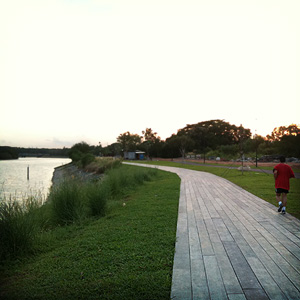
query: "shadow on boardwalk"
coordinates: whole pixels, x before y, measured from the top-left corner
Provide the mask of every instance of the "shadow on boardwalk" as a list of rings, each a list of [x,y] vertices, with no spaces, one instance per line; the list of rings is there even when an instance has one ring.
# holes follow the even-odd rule
[[[153,167],[176,173],[181,179],[181,187],[177,228],[177,237],[173,269],[171,299],[300,299],[300,221],[289,214],[283,215],[277,212],[276,207],[224,179],[208,173],[178,168],[144,165],[138,164],[138,166]]]

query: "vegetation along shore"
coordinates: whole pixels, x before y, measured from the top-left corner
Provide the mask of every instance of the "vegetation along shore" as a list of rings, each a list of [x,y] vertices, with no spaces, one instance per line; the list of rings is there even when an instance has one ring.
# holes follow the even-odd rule
[[[7,299],[27,299],[148,299],[152,296],[156,299],[167,299],[170,291],[176,229],[177,213],[179,194],[179,178],[175,175],[152,169],[147,169],[130,166],[124,166],[114,160],[107,160],[109,167],[99,179],[85,180],[81,181],[74,177],[62,180],[53,187],[46,204],[39,206],[36,199],[28,199],[25,204],[18,207],[17,203],[1,204],[0,237],[1,241],[0,288],[0,299]]]

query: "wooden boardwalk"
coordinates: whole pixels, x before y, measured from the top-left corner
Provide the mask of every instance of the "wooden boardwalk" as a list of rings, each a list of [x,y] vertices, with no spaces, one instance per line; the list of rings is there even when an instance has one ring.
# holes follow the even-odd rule
[[[177,237],[174,260],[171,295],[171,299],[228,299],[232,300],[245,299],[300,299],[300,221],[289,214],[281,215],[275,206],[251,194],[230,182],[213,174],[179,168],[151,166],[164,170],[176,173],[181,179],[181,186],[177,227]]]

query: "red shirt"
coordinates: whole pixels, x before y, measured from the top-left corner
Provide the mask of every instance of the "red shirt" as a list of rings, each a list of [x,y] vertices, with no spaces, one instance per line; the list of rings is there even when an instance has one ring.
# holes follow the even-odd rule
[[[277,177],[275,180],[275,188],[280,188],[288,190],[290,189],[289,180],[291,178],[295,177],[294,173],[292,169],[289,165],[282,163],[280,163],[274,167],[274,170],[277,170]]]

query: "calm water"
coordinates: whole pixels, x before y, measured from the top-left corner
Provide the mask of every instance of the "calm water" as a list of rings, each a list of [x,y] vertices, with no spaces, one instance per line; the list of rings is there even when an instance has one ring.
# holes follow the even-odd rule
[[[1,202],[4,198],[9,199],[10,195],[14,198],[20,200],[27,196],[42,194],[43,197],[46,198],[52,183],[51,180],[54,172],[54,168],[71,162],[71,159],[61,158],[20,158],[17,160],[10,160],[0,161],[0,200]],[[27,180],[27,169],[29,165],[29,180]]]

